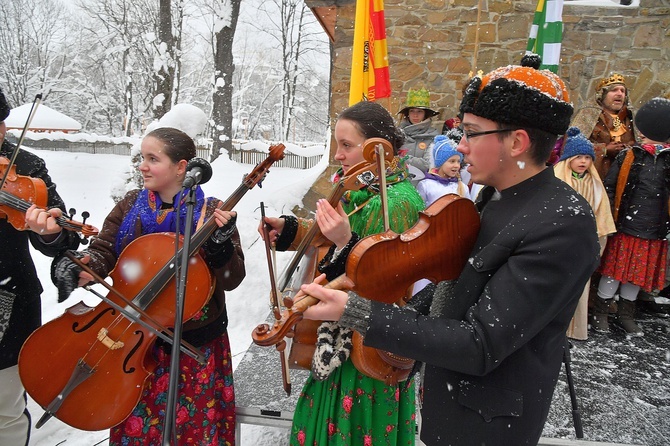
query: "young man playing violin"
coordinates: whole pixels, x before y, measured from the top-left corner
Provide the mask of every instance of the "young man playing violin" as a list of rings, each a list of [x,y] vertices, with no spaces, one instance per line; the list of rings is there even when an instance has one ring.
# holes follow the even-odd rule
[[[0,205],[0,434],[0,445],[28,445],[30,429],[30,417],[26,408],[26,396],[18,374],[17,360],[22,344],[31,333],[41,325],[41,304],[40,295],[42,290],[29,249],[29,241],[40,253],[53,257],[65,249],[76,249],[79,245],[79,237],[73,232],[62,230],[56,220],[65,210],[65,206],[49,176],[44,160],[20,148],[15,160],[16,175],[23,175],[43,180],[47,195],[47,210],[32,206],[27,210],[19,228],[14,227],[9,221],[7,212],[19,212]],[[5,140],[6,129],[5,120],[9,114],[10,108],[4,95],[0,89],[0,161],[4,161],[0,173],[1,180],[17,147]],[[8,194],[8,183],[14,180],[8,177],[2,189],[3,194]],[[31,197],[18,197],[29,201]],[[5,203],[4,195],[0,203]]]
[[[422,312],[420,308],[400,307],[374,302],[352,292],[325,289],[315,282],[301,287],[304,292],[322,301],[305,312],[307,318],[334,320],[363,334],[366,345],[425,362],[421,439],[426,445],[467,444],[506,445],[537,444],[541,435],[562,360],[566,331],[584,285],[598,263],[598,245],[593,214],[587,202],[553,175],[544,165],[557,138],[567,130],[572,112],[566,88],[558,76],[535,65],[502,67],[470,82],[460,107],[464,135],[457,149],[464,154],[473,182],[485,184],[477,203],[481,221],[480,232],[465,267],[456,281],[429,287],[414,298],[431,300],[430,309]]]

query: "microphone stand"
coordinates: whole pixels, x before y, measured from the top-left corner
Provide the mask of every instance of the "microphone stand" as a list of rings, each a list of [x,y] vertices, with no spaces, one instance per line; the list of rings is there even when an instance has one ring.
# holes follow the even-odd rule
[[[191,236],[195,202],[195,187],[189,189],[186,201],[187,211],[183,240],[183,245],[181,251],[181,257],[179,257],[179,212],[177,208],[176,219],[176,242],[175,267],[177,268],[175,276],[176,282],[176,295],[175,322],[173,332],[174,339],[172,344],[168,393],[167,395],[163,437],[163,446],[177,445],[176,409],[179,386],[179,376],[180,346],[182,338],[183,319],[186,281],[188,269]],[[173,438],[173,443],[169,440]]]

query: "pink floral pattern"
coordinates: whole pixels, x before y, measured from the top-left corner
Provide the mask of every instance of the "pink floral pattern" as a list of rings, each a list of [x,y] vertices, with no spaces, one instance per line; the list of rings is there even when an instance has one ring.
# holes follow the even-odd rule
[[[180,359],[180,372],[178,404],[176,415],[178,445],[219,446],[233,446],[235,442],[235,409],[232,368],[228,336],[225,334],[200,348],[204,351],[207,363],[203,366],[188,356],[182,355]],[[164,429],[163,424],[169,381],[169,372],[170,356],[163,348],[155,347],[154,354],[158,364],[153,379],[149,379],[138,404],[126,420],[111,429],[109,445],[114,446],[161,446]]]

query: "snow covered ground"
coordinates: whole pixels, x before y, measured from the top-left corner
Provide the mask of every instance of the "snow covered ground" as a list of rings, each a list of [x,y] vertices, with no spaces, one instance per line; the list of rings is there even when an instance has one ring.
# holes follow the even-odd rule
[[[669,346],[670,318],[654,315],[643,315],[641,325],[647,334],[644,338],[628,338],[616,332],[609,336],[592,336],[589,341],[576,343],[572,351],[572,369],[580,405],[586,440],[658,446],[670,444],[670,354]],[[249,191],[235,208],[239,212],[238,223],[246,258],[247,277],[237,290],[228,293],[229,331],[235,367],[239,364],[251,343],[251,330],[268,316],[268,274],[263,246],[257,234],[260,200],[265,203],[267,215],[277,215],[290,212],[293,206],[300,204],[300,198],[326,166],[326,159],[309,171],[273,167],[261,187]],[[129,166],[129,157],[38,150],[34,152],[46,160],[51,175],[68,207],[90,212],[89,222],[98,228],[113,205],[109,191],[122,181]],[[106,443],[107,432],[85,432],[74,429],[53,418],[46,425],[32,433],[30,446],[88,446]],[[571,439],[575,438],[572,415],[565,374],[561,373],[549,419],[543,436]],[[43,313],[45,322],[58,316],[67,308],[81,299],[93,307],[99,301],[81,288],[66,303],[57,304],[56,291],[49,277],[50,260],[35,252],[34,256],[45,291],[43,295]],[[226,199],[241,182],[243,175],[251,171],[253,166],[234,163],[223,156],[213,163],[214,176],[204,187],[206,194]],[[243,426],[241,439],[244,446],[287,445],[287,431],[269,427]],[[29,406],[35,421],[42,415],[43,410],[31,401]],[[279,261],[285,263],[291,256],[279,253]],[[268,375],[278,376],[279,370],[267,370]]]

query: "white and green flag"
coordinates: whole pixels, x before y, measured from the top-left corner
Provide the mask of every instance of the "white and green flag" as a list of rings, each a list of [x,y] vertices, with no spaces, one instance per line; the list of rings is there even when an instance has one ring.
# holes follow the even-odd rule
[[[559,64],[563,25],[562,18],[563,0],[538,0],[533,22],[531,29],[526,53],[535,53],[542,57],[541,69],[548,69],[557,74]]]

